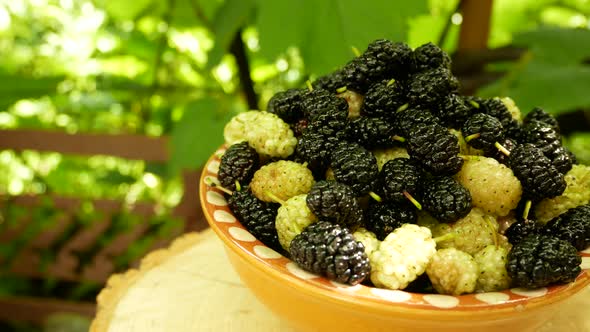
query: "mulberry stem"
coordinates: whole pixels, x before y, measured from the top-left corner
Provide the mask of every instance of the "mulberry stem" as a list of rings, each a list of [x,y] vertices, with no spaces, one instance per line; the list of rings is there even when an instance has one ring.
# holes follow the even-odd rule
[[[406,140],[405,138],[398,135],[394,135],[392,138],[393,140],[401,142],[405,142]]]
[[[280,205],[285,205],[286,202],[283,200],[279,198],[271,192],[270,191],[266,191],[265,194],[271,198],[271,199],[277,203],[282,204]]]
[[[361,55],[360,51],[355,46],[351,46],[352,51],[355,56],[358,57]]]
[[[204,182],[205,182],[206,185],[217,188],[223,192],[229,195],[232,195],[233,193],[234,192],[230,190],[221,186],[221,185],[215,182],[210,178],[205,178]]]
[[[495,142],[494,146],[502,153],[507,156],[510,156],[510,151],[507,149],[502,145],[499,142]]]
[[[402,105],[395,111],[397,112],[401,112],[405,110],[410,106],[408,105],[410,104],[406,103]]]
[[[450,233],[445,234],[435,238],[432,239],[437,243],[443,242],[449,240],[454,239],[458,234],[454,232],[450,232]]]
[[[495,228],[493,226],[491,219],[492,217],[487,215],[483,215],[485,216],[483,217],[486,222],[486,224],[493,233],[495,235],[493,236],[494,244],[497,248],[498,246],[498,235]]]
[[[382,202],[382,198],[377,194],[375,192],[371,191],[370,193],[369,191],[369,194],[374,200],[378,202]]]
[[[347,87],[345,86],[341,87],[340,87],[336,89],[336,92],[339,93],[345,93],[343,92],[347,91]]]
[[[472,134],[465,137],[465,141],[468,142],[474,139],[476,139],[480,137],[482,135],[479,133],[474,133],[476,134]]]
[[[306,85],[309,91],[313,91],[314,90],[312,84],[310,80],[307,80],[306,83]]]
[[[418,210],[422,210],[422,207],[420,203],[408,192],[404,190],[402,193]]]
[[[522,217],[523,217],[524,220],[528,220],[528,216],[530,211],[531,205],[532,207],[532,202],[531,200],[527,200],[527,203],[526,201],[525,205]]]

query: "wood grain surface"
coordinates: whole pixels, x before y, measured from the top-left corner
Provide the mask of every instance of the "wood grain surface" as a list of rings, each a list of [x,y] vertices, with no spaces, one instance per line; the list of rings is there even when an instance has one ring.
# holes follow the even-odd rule
[[[258,331],[295,331],[284,321],[265,308],[241,282],[226,258],[222,243],[216,237],[211,229],[199,233],[191,233],[180,238],[168,249],[155,251],[144,259],[139,270],[131,270],[124,274],[111,277],[106,287],[98,297],[98,312],[91,328],[91,332],[150,332],[237,331],[243,332]],[[559,314],[538,332],[590,332],[590,288],[564,305]]]

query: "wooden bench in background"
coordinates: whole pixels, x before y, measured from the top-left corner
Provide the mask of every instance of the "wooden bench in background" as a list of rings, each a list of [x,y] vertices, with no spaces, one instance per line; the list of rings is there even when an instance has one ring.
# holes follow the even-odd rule
[[[73,282],[82,282],[86,281],[104,284],[109,276],[115,271],[114,257],[123,253],[133,241],[139,239],[150,226],[146,223],[139,223],[133,230],[114,235],[114,239],[102,247],[97,248],[97,241],[112,225],[112,216],[124,207],[124,202],[110,199],[92,200],[95,210],[100,212],[101,218],[84,227],[77,228],[73,233],[70,226],[74,219],[74,215],[85,198],[50,195],[55,208],[63,212],[52,228],[41,232],[24,246],[4,269],[12,275],[25,278],[42,279],[51,278],[57,280]],[[164,163],[169,159],[168,137],[151,137],[136,135],[71,134],[34,130],[0,130],[0,150],[33,150],[41,152],[57,152],[62,154],[83,156],[102,155],[114,156],[128,159]],[[48,315],[59,312],[68,312],[91,316],[95,314],[95,304],[91,303],[32,297],[0,297],[0,320],[15,320],[42,323]],[[174,209],[171,215],[184,221],[184,228],[174,232],[167,237],[158,239],[152,246],[151,250],[166,246],[176,237],[184,232],[201,230],[207,227],[198,202],[198,187],[199,171],[186,171],[182,173],[184,194],[179,204]],[[0,228],[0,243],[17,240],[28,224],[36,221],[29,216],[17,221],[15,228]],[[0,205],[10,202],[29,209],[42,203],[43,195],[0,196]],[[139,202],[127,208],[130,213],[146,219],[156,214],[156,204],[149,202]],[[55,249],[55,259],[48,264],[41,266],[40,250]],[[92,247],[92,257],[84,262],[80,261],[77,254],[86,252]],[[56,242],[67,229],[71,232],[65,241]]]

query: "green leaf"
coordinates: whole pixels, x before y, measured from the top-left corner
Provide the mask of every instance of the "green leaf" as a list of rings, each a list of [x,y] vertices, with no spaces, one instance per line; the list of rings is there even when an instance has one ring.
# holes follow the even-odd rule
[[[183,115],[179,122],[175,125],[172,131],[170,144],[171,156],[169,164],[170,170],[174,174],[183,169],[195,169],[201,166],[208,158],[223,142],[223,128],[233,114],[231,110],[232,106],[227,99],[223,105],[220,100],[208,97],[191,102],[185,106]]]
[[[209,53],[207,66],[209,69],[219,63],[223,56],[230,46],[239,29],[246,25],[252,14],[254,8],[254,4],[253,0],[226,0],[222,6],[217,10],[212,23],[212,28],[215,38],[215,43],[213,48]]]
[[[380,0],[382,1],[363,2],[347,0],[314,1],[306,0],[307,28],[306,39],[300,47],[305,64],[310,71],[319,75],[324,74],[344,64],[353,57],[352,46],[363,51],[370,42],[376,39],[385,38],[395,41],[407,41],[408,18],[412,17],[427,11],[427,0],[422,0],[410,2]]]
[[[488,97],[495,96],[510,96],[524,113],[537,106],[544,108],[554,113],[570,111],[576,108],[590,106],[590,71],[590,67],[578,65],[567,65],[557,66],[552,64],[533,61],[527,64],[520,70],[516,69],[510,75],[499,82],[480,90],[477,94]]]
[[[533,57],[535,61],[544,62],[555,64],[577,64],[590,57],[590,48],[582,46],[585,45],[590,45],[590,29],[566,29],[548,27],[522,33],[515,36],[514,43],[516,45],[528,47],[532,53]]]
[[[291,1],[257,0],[257,9],[256,25],[258,28],[260,48],[259,54],[269,60],[273,60],[280,55],[285,53],[288,48],[299,45],[302,41],[306,32],[305,11],[305,5],[296,6]],[[281,14],[288,13],[288,15]]]
[[[5,107],[21,99],[38,98],[55,93],[58,84],[64,80],[64,76],[30,77],[0,72],[0,110]]]
[[[135,18],[151,4],[152,0],[145,0],[123,1],[119,1],[105,0],[103,1],[99,1],[99,6],[105,9],[106,12],[115,19],[121,21],[128,20],[132,20]]]

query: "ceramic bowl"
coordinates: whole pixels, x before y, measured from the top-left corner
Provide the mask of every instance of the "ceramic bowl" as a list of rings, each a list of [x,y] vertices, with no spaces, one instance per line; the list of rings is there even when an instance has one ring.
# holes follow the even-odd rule
[[[292,322],[298,331],[396,331],[479,332],[502,331],[534,331],[552,317],[558,307],[590,283],[590,250],[581,253],[583,271],[573,283],[531,290],[514,288],[505,291],[454,296],[431,294],[421,294],[395,290],[387,290],[360,285],[350,286],[336,283],[301,269],[292,261],[264,245],[248,232],[232,214],[221,191],[206,184],[206,178],[216,178],[221,156],[225,150],[222,146],[207,162],[200,180],[200,199],[204,213],[211,227],[223,242],[229,260],[243,281],[259,299],[275,313]]]

